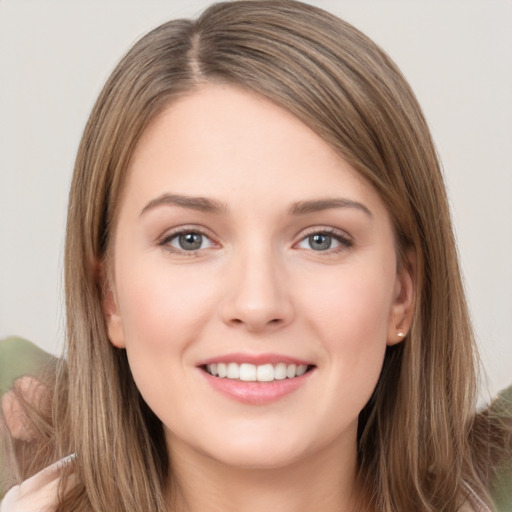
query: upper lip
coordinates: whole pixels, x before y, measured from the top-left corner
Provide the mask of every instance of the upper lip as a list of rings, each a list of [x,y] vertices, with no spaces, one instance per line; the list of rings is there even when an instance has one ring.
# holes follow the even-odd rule
[[[246,363],[255,365],[274,364],[284,363],[288,365],[294,364],[297,365],[306,365],[311,366],[314,364],[309,361],[286,355],[270,353],[260,354],[236,353],[227,354],[216,356],[203,360],[197,363],[197,366],[204,366],[209,364],[222,363],[236,363],[241,364]]]

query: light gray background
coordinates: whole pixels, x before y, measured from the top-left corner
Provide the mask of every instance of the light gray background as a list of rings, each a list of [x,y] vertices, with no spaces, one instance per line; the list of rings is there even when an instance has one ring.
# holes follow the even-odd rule
[[[195,15],[209,2],[176,0],[158,1],[0,0],[0,336],[15,334],[29,338],[48,351],[59,354],[64,334],[64,311],[62,303],[62,259],[67,195],[74,157],[84,124],[100,87],[119,58],[143,33],[169,18]],[[326,1],[311,1],[356,25],[386,49],[406,75],[426,112],[445,170],[470,304],[488,380],[483,386],[492,393],[512,383],[512,4],[507,0],[388,0]]]

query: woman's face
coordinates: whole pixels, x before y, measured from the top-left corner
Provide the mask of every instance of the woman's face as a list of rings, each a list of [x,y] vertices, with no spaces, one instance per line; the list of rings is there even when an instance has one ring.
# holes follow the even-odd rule
[[[396,343],[407,322],[412,290],[410,275],[398,269],[390,215],[375,190],[310,129],[293,116],[258,95],[230,86],[208,85],[171,105],[152,122],[136,147],[120,205],[114,240],[113,273],[105,308],[111,343],[126,349],[133,376],[142,396],[164,425],[170,451],[185,451],[239,467],[277,467],[324,452],[355,458],[357,419],[378,381],[386,345]]]

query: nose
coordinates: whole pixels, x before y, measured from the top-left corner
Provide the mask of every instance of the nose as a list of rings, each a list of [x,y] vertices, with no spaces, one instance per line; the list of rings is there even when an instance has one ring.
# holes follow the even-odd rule
[[[230,325],[243,327],[251,333],[266,332],[278,329],[290,323],[293,319],[294,311],[289,283],[286,282],[286,277],[283,266],[269,250],[258,254],[252,254],[245,257],[241,256],[231,263],[229,273],[225,278],[227,292],[221,304],[221,315],[224,322]]]

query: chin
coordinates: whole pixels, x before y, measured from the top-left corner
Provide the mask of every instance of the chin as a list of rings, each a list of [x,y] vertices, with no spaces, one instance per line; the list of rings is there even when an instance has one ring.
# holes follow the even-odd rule
[[[214,458],[218,463],[235,468],[247,470],[272,470],[285,468],[296,463],[305,455],[302,450],[298,451],[295,447],[288,447],[271,445],[267,444],[266,446],[234,446],[220,453],[211,453],[210,457]]]
[[[204,438],[201,451],[210,458],[224,465],[242,469],[260,470],[285,468],[314,457],[332,443],[333,432],[324,432],[323,436],[313,435],[318,433],[315,428],[313,433],[306,429],[302,430],[295,425],[278,425],[274,424],[258,425],[256,421],[252,429],[248,425],[243,423],[236,428],[227,430]]]

